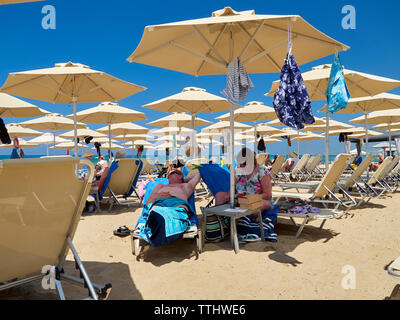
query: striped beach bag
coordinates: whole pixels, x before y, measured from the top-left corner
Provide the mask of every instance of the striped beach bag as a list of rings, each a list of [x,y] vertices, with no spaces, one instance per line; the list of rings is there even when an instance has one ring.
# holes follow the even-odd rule
[[[213,215],[209,215],[208,217],[207,215],[206,226],[206,232],[205,237],[206,241],[211,242],[219,242],[223,240],[228,236],[230,235],[230,220],[228,217],[224,217]]]

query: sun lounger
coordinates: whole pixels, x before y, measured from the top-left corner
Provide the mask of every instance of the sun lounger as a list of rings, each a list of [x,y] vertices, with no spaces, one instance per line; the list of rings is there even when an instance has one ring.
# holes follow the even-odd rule
[[[305,166],[306,166],[309,159],[309,154],[305,154],[297,163],[291,172],[282,172],[283,177],[288,181],[290,182],[292,178],[298,181],[301,181],[304,175],[303,171]]]
[[[318,170],[318,166],[321,162],[322,158],[321,155],[316,155],[318,156],[313,156],[307,163],[307,164],[304,169],[304,180],[307,181],[317,177],[317,176],[321,176],[321,171]]]
[[[391,275],[393,277],[397,278],[395,279],[400,279],[400,257],[397,258],[397,259],[388,266],[387,270],[390,276]]]
[[[367,177],[363,177],[367,182],[367,184],[373,188],[377,194],[378,198],[388,191],[388,190],[384,183],[383,184],[383,179],[386,177],[388,168],[391,166],[393,159],[390,155],[389,157],[385,158],[385,159],[375,172],[372,175],[369,179]]]
[[[271,176],[274,181],[278,179],[279,175],[284,163],[285,157],[285,155],[279,155],[276,159],[270,171]]]
[[[133,199],[128,200],[128,197],[131,197],[132,193],[135,193],[141,204],[142,200],[136,190],[136,186],[140,173],[142,165],[142,161],[135,159],[119,159],[114,161],[110,166],[110,169],[106,180],[101,191],[99,191],[99,196],[103,198],[105,197],[110,199],[110,204],[109,211],[111,210],[114,204],[125,205],[129,206],[134,203]]]
[[[62,284],[64,280],[87,287],[89,291],[89,299],[103,299],[108,297],[111,285],[102,286],[92,283],[72,242],[90,189],[95,167],[90,161],[67,157],[48,159],[25,159],[0,161],[0,195],[1,217],[0,230],[1,238],[0,255],[1,259],[0,268],[0,291],[46,277],[49,285],[53,284],[59,295],[60,299],[65,299]],[[81,277],[75,277],[64,272],[65,259],[70,248],[72,252]],[[75,170],[79,163],[88,165],[89,171],[86,180],[78,180]]]
[[[145,245],[148,245],[148,243],[140,237],[137,227],[142,224],[146,223],[149,212],[149,208],[146,203],[152,191],[157,184],[168,184],[169,182],[167,178],[157,178],[147,184],[145,188],[145,194],[143,200],[143,207],[142,214],[137,223],[135,229],[132,233],[131,237],[131,241],[132,255],[139,256],[143,249]],[[201,236],[201,231],[199,227],[199,220],[196,214],[191,220],[191,224],[183,235],[183,239],[190,238],[195,240],[196,248],[196,252],[197,258],[202,251]],[[194,199],[194,195],[192,195],[188,202],[191,206],[192,211],[196,213],[195,203]]]
[[[333,164],[317,186],[314,192],[310,192],[300,193],[302,192],[293,193],[284,191],[280,192],[276,191],[272,191],[273,198],[277,203],[281,198],[290,199],[300,199],[309,202],[321,203],[326,208],[328,208],[329,204],[333,204],[336,211],[340,206],[344,207],[346,212],[358,203],[344,190],[337,184],[340,176],[341,176],[347,165],[350,155],[342,154]],[[280,184],[280,186],[299,189],[303,188],[305,189],[309,188],[307,185],[299,183],[300,184]],[[335,194],[334,189],[336,186],[342,193],[343,199],[341,199]]]

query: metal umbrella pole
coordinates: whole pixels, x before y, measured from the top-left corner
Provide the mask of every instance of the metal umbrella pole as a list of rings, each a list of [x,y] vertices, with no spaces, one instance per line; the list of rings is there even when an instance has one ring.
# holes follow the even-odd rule
[[[257,131],[256,127],[257,125],[257,121],[254,121],[254,140],[255,138],[254,147],[254,152],[257,153]]]
[[[112,157],[111,152],[111,123],[108,123],[108,129],[109,145],[109,160],[110,162]]]
[[[72,98],[73,104],[73,109],[74,127],[74,155],[77,159],[78,155],[77,140],[77,98],[75,97]]]
[[[325,149],[325,165],[327,171],[329,168],[329,112],[327,112],[326,115],[326,126]]]
[[[53,129],[53,143],[54,149],[53,154],[55,157],[56,153],[56,147],[55,149],[56,141],[56,129]]]
[[[234,157],[234,107],[230,102],[230,150],[231,148],[230,161],[231,165],[230,170],[230,202],[231,208],[235,208],[235,178]]]

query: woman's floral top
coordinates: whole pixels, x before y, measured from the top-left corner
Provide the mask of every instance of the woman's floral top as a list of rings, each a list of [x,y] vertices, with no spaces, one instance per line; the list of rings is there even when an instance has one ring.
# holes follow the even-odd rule
[[[236,178],[236,197],[240,197],[244,196],[248,194],[262,194],[263,192],[261,181],[263,177],[269,175],[268,169],[264,166],[258,166],[249,178],[245,174],[237,173]]]

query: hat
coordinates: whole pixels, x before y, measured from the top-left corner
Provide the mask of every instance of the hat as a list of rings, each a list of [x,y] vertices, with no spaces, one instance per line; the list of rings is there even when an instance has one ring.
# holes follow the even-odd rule
[[[254,159],[255,154],[251,149],[247,148],[243,148],[238,154],[236,158],[236,160],[239,165],[245,163],[248,158],[250,159]]]
[[[82,157],[88,157],[95,156],[88,150],[86,150],[82,155]]]
[[[296,152],[293,152],[289,153],[289,156],[292,158],[298,158],[299,156],[300,155]]]

